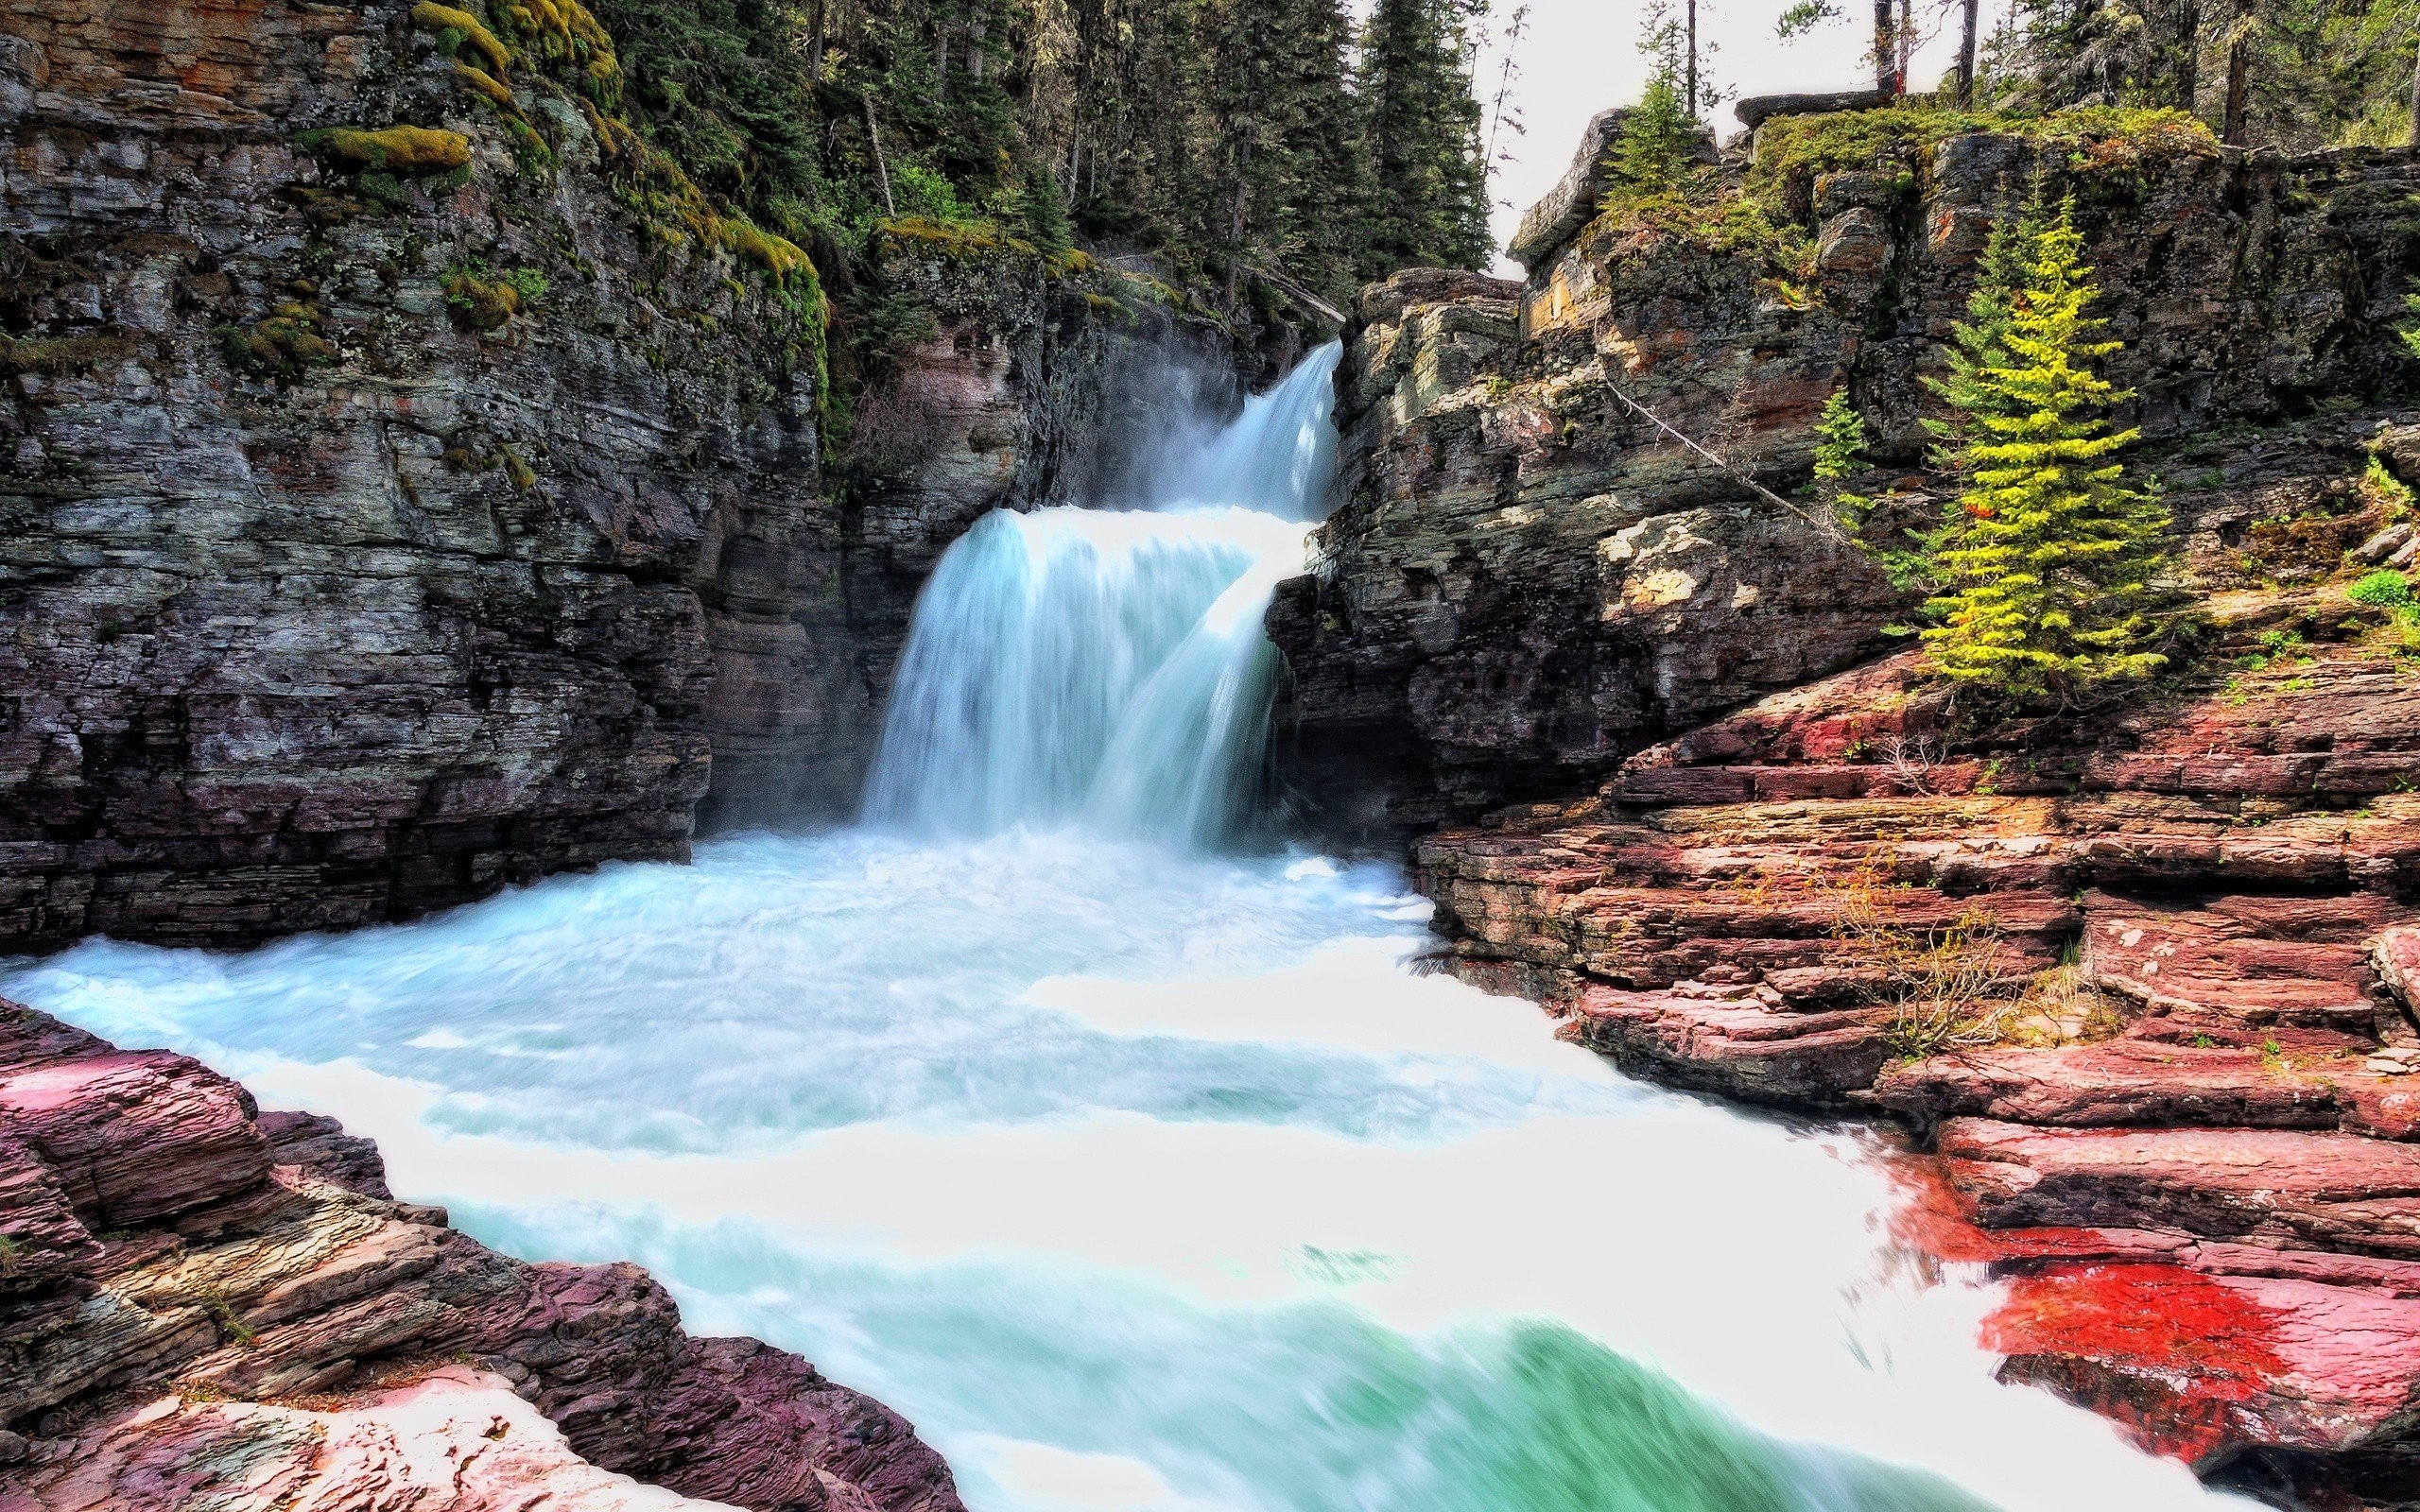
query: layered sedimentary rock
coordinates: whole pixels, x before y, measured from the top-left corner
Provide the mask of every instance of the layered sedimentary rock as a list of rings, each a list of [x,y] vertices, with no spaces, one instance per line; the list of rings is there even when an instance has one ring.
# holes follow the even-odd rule
[[[1418,868],[1465,976],[1546,1001],[1568,1037],[1645,1075],[1764,1105],[1893,1115],[1939,1154],[1938,1176],[1923,1178],[1910,1242],[1954,1260],[1985,1261],[2012,1278],[2011,1297],[1985,1329],[2010,1377],[2040,1383],[2113,1416],[2142,1442],[2243,1486],[2320,1505],[2398,1504],[2420,1482],[2420,1044],[2410,991],[2420,912],[2420,688],[2393,631],[2342,596],[2341,584],[2256,594],[2208,668],[2127,706],[2031,725],[1959,726],[1946,693],[1907,652],[1765,699],[1631,758],[1585,799],[1516,809],[1421,843]]]
[[[825,463],[821,295],[802,256],[721,213],[615,113],[611,43],[576,7],[519,8],[541,35],[406,0],[261,7],[101,1],[0,10],[0,949],[40,948],[89,934],[217,943],[403,917],[567,866],[683,854],[701,797],[707,822],[841,811],[855,799],[896,634],[923,565],[984,507],[1034,502],[1088,467],[1108,366],[1171,323],[1027,258],[976,263],[900,246],[871,270],[934,307],[937,336],[904,359],[884,393],[932,421],[842,505]]]
[[[2420,369],[2394,333],[2420,265],[2407,219],[2420,163],[2411,151],[2242,157],[2176,126],[1959,135],[1899,146],[1895,115],[1819,136],[1781,116],[1725,172],[1810,243],[1811,279],[1785,276],[1759,225],[1641,212],[1585,223],[1543,206],[1524,284],[1412,272],[1365,293],[1340,379],[1340,507],[1270,617],[1291,671],[1280,760],[1297,802],[1333,833],[1381,842],[1449,821],[1412,850],[1463,977],[1542,1000],[1568,1037],[1647,1076],[1769,1107],[1893,1118],[1911,1134],[1908,1245],[2008,1276],[2012,1291],[1985,1331],[2005,1369],[2110,1415],[2146,1446],[2290,1506],[2404,1506],[2420,1492],[2420,705],[2407,634],[2346,590],[2366,570],[2415,563],[2409,486],[2420,482]],[[2162,480],[2191,605],[2150,685],[2031,716],[1955,693],[1902,638],[1917,607],[1871,549],[1809,518],[1810,422],[1828,395],[1846,393],[1866,422],[1876,466],[1857,486],[1917,526],[1944,506],[1922,423],[1992,224],[2014,214],[2041,176],[2074,199],[2142,443],[2130,459]]]
[[[959,1512],[948,1469],[894,1413],[756,1340],[689,1338],[667,1294],[636,1266],[525,1265],[448,1228],[441,1211],[391,1200],[373,1147],[320,1117],[259,1113],[244,1090],[180,1055],[121,1051],[40,1013],[0,1005],[0,1170],[9,1185],[0,1222],[0,1504],[12,1512],[112,1506],[332,1507],[386,1504],[682,1508],[699,1503],[841,1512]]]
[[[1336,512],[1317,536],[1313,572],[1283,587],[1269,621],[1292,675],[1279,750],[1287,784],[1305,815],[1344,838],[1389,841],[1517,799],[1556,797],[1596,783],[1635,751],[1743,702],[1809,680],[1885,648],[1884,627],[1913,607],[1876,563],[1741,480],[1752,476],[1789,496],[1806,481],[1818,409],[1844,389],[1864,416],[1886,486],[1923,465],[1926,375],[1940,373],[1993,221],[2012,215],[2047,169],[2053,192],[2073,189],[2119,355],[2111,361],[2188,530],[2241,548],[2258,523],[2336,509],[2381,418],[2408,417],[2410,363],[2394,332],[2416,268],[2404,207],[2420,183],[2411,154],[2348,150],[2291,161],[2225,153],[2187,132],[2049,142],[1977,130],[1824,173],[1769,160],[1731,164],[1813,247],[1811,279],[1788,280],[1726,232],[1605,215],[1536,256],[1527,284],[1414,271],[1364,293],[1338,382],[1345,447]],[[1734,464],[1727,474],[1661,432],[1632,402]]]

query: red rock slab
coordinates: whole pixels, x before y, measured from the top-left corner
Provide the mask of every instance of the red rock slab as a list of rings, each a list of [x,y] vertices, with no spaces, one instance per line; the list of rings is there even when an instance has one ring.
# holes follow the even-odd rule
[[[1989,1228],[2037,1227],[2174,1229],[2203,1237],[2420,1260],[2420,1145],[2333,1133],[2253,1129],[2067,1129],[1962,1118],[1943,1123],[1936,1143],[1950,1181],[1975,1220]]]
[[[2271,1128],[2332,1128],[2340,1125],[2345,1108],[2335,1088],[2304,1080],[2251,1051],[2115,1040],[2095,1044],[2047,1049],[1993,1048],[1940,1056],[1886,1066],[1869,1095],[1877,1106],[1915,1118],[1978,1117],[2022,1124],[2079,1126],[2206,1125]]]
[[[1770,1106],[1801,1107],[1841,1105],[1850,1091],[1870,1085],[1888,1055],[1876,1009],[1794,1013],[1751,998],[1724,1000],[1591,987],[1582,992],[1558,1035],[1607,1056],[1625,1070],[1669,1083]]]
[[[19,1143],[0,1135],[0,1296],[43,1289],[76,1272],[97,1256],[101,1247],[76,1214],[49,1170]]]
[[[0,1488],[0,1512],[82,1512],[100,1507],[211,1507],[219,1512],[356,1512],[360,1509],[440,1508],[454,1512],[716,1512],[714,1504],[642,1485],[587,1463],[567,1446],[562,1434],[498,1377],[462,1366],[447,1366],[414,1383],[320,1408],[159,1397],[104,1418],[30,1465],[17,1466],[10,1487]],[[875,1504],[837,1484],[831,1495],[821,1486],[787,1504],[836,1512],[865,1512]]]
[[[2420,927],[2407,924],[2383,930],[2372,943],[2371,964],[2381,981],[2400,1001],[2408,1014],[2420,1014]]]
[[[1982,1343],[2006,1356],[2002,1378],[2040,1383],[2113,1419],[2151,1451],[2205,1466],[2244,1444],[2341,1452],[2400,1436],[2400,1421],[2420,1403],[2420,1301],[2363,1288],[2277,1277],[2210,1276],[2173,1263],[2049,1264],[2011,1280],[2008,1300],[1984,1322]]]
[[[240,1088],[186,1057],[158,1051],[97,1055],[50,1062],[0,1076],[0,1129],[22,1143],[51,1173],[80,1218],[94,1229],[120,1229],[149,1224],[260,1188],[271,1164],[267,1143],[253,1124],[251,1101]]]
[[[2205,907],[2125,900],[2096,891],[2085,898],[2084,958],[2087,977],[2097,986],[2143,1002],[2152,1011],[2188,1021],[2322,1029],[2367,1040],[2376,1028],[2375,979],[2364,946],[2369,936],[2404,912],[2386,899],[2361,894],[2323,900],[2233,897]]]

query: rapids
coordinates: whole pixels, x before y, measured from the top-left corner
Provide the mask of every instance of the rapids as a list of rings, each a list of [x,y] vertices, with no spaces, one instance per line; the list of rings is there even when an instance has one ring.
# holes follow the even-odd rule
[[[994,515],[950,550],[921,600],[859,824],[837,832],[733,834],[700,844],[694,866],[610,865],[419,922],[222,955],[94,942],[0,972],[0,989],[128,1044],[172,1044],[244,1079],[268,1102],[332,1112],[382,1143],[394,1187],[494,1246],[532,1258],[639,1260],[679,1294],[693,1330],[760,1334],[899,1407],[952,1461],[977,1512],[2084,1512],[2210,1503],[2185,1469],[2129,1451],[2106,1424],[2032,1390],[1997,1385],[1975,1332],[1996,1294],[1976,1275],[1938,1274],[1893,1248],[1885,1162],[1863,1135],[1790,1127],[1639,1085],[1552,1037],[1537,1010],[1422,971],[1427,910],[1391,868],[1234,840],[1253,826],[1271,655],[1257,628],[1270,586],[1296,567],[1334,455],[1325,409],[1332,348],[1227,424],[1171,446],[1152,509]]]

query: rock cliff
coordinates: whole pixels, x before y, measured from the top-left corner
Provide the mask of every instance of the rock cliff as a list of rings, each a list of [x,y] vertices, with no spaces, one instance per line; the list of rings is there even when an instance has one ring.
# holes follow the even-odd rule
[[[42,1014],[0,1004],[0,1506],[14,1512],[62,1512],[95,1506],[356,1507],[369,1504],[669,1509],[717,1504],[776,1512],[961,1512],[947,1467],[895,1413],[753,1339],[691,1339],[665,1290],[633,1265],[531,1265],[493,1253],[447,1227],[443,1211],[391,1200],[375,1148],[323,1117],[259,1111],[244,1090],[180,1055],[123,1051]]]
[[[1808,168],[1807,136],[1778,116],[1731,169],[1813,243],[1811,283],[1775,276],[1767,236],[1606,215],[1536,253],[1528,284],[1409,273],[1364,294],[1339,395],[1348,429],[1340,510],[1270,618],[1293,669],[1285,765],[1296,796],[1335,831],[1374,839],[1454,820],[1415,844],[1415,872],[1466,979],[1540,999],[1569,1037],[1643,1075],[1764,1106],[1893,1119],[1910,1135],[1909,1247],[1996,1268],[2011,1288],[1985,1332],[2005,1370],[2106,1413],[2148,1448],[2290,1507],[2409,1506],[2420,1490],[2420,669],[2404,625],[2346,589],[2378,563],[2413,561],[2411,484],[2420,481],[2419,370],[2394,335],[2405,294],[2420,281],[2411,151],[2247,158],[2158,128],[2127,135],[2107,120],[2065,138],[1965,130],[1924,143],[1850,123],[1858,161]],[[2077,197],[2150,468],[2163,478],[2195,608],[2168,671],[2129,696],[2032,719],[1964,705],[1883,627],[1913,608],[1873,560],[1742,479],[1789,493],[1806,477],[1816,408],[1845,387],[1878,438],[1878,480],[1926,507],[1922,378],[1938,371],[1989,226],[2042,181]],[[1729,474],[1668,440],[1637,405],[1725,454]]]
[[[1115,280],[1025,256],[969,261],[903,242],[873,271],[933,310],[933,338],[907,356],[886,394],[922,427],[858,488],[826,467],[825,300],[803,252],[717,206],[622,118],[613,42],[577,4],[464,9],[398,0],[220,5],[98,0],[0,9],[0,951],[47,947],[87,934],[217,943],[405,917],[567,866],[683,854],[701,799],[707,822],[843,811],[854,799],[900,625],[922,570],[964,523],[994,504],[1034,503],[1092,465],[1105,370],[1177,323]]]
[[[2267,433],[2315,412],[2393,412],[2414,377],[2393,330],[2416,272],[2409,207],[2420,177],[2409,152],[2344,151],[2290,161],[2224,152],[2190,132],[2084,126],[2060,137],[1969,130],[1935,138],[1857,129],[1811,143],[1781,117],[1727,171],[1749,188],[1750,214],[1669,224],[1609,215],[1526,255],[1528,283],[1409,272],[1363,294],[1338,385],[1345,450],[1335,513],[1317,537],[1314,571],[1282,588],[1270,625],[1292,673],[1279,760],[1303,811],[1334,835],[1388,842],[1513,799],[1552,797],[1598,782],[1630,754],[1737,705],[1838,669],[1884,648],[1883,627],[1910,608],[1879,567],[1668,439],[1634,403],[1784,495],[1806,481],[1817,409],[1843,387],[1864,414],[1880,461],[1908,474],[1923,466],[1923,377],[1940,373],[1993,217],[2010,215],[2037,186],[2076,196],[2114,334],[2128,344],[2116,368],[2187,528],[2215,542],[2342,490],[2374,424]]]

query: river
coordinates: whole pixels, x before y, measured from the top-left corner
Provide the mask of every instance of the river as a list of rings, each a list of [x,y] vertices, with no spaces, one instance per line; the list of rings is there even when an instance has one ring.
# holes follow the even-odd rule
[[[898,1407],[950,1458],[977,1512],[2082,1512],[2209,1504],[2187,1470],[2128,1450],[2106,1424],[2032,1389],[2001,1386],[1974,1337],[1996,1293],[1979,1274],[1933,1266],[1893,1246],[1887,1161],[1871,1134],[1794,1126],[1651,1089],[1554,1040],[1540,1011],[1423,971],[1428,910],[1392,867],[1331,859],[1270,834],[1255,785],[1274,658],[1257,629],[1270,587],[1294,569],[1335,444],[1325,410],[1332,348],[1221,429],[1173,432],[1150,508],[993,515],[948,553],[920,603],[860,823],[844,829],[711,838],[689,866],[613,865],[417,922],[216,955],[96,941],[0,972],[0,990],[128,1044],[169,1044],[246,1081],[268,1103],[330,1112],[381,1143],[398,1193],[449,1205],[458,1227],[528,1259],[638,1260],[676,1291],[693,1331],[762,1335]]]

